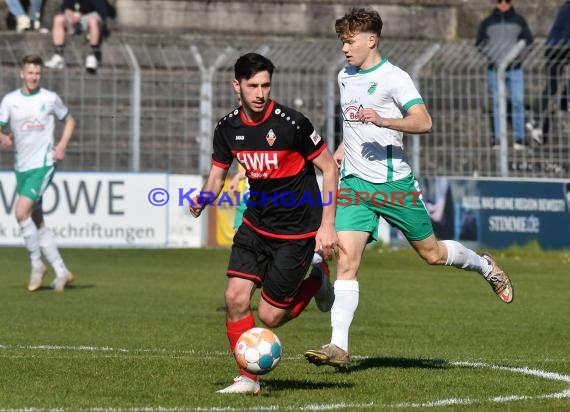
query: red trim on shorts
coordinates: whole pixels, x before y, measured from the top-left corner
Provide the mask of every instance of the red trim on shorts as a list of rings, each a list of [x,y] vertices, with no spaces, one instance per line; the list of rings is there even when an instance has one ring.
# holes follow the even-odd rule
[[[268,302],[270,304],[278,308],[285,309],[289,308],[291,304],[289,303],[284,303],[278,302],[269,298],[262,289],[261,294],[262,298]]]
[[[243,217],[242,220],[246,224],[256,232],[267,237],[285,240],[294,240],[311,238],[316,236],[317,231],[315,231],[303,234],[277,234],[265,231],[254,226],[250,221]]]
[[[271,100],[266,108],[266,111],[262,119],[258,122],[254,122],[247,119],[244,114],[243,108],[241,108],[240,113],[240,117],[243,123],[248,126],[256,126],[266,121],[273,111],[274,106],[275,102]]]
[[[229,270],[225,273],[229,276],[233,276],[246,279],[251,280],[258,283],[261,283],[261,279],[258,275],[252,274],[247,273],[234,270]]]

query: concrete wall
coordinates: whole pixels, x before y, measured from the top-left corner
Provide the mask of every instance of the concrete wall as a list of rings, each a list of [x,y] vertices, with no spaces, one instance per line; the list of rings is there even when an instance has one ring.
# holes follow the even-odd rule
[[[333,35],[334,20],[346,12],[355,2],[327,0],[267,0],[263,1],[191,0],[117,0],[119,15],[118,22],[121,27],[136,30],[165,30],[173,32],[211,33],[218,34],[273,35],[299,37],[308,36],[325,37]],[[380,0],[373,2],[363,2],[358,5],[376,8],[381,14],[385,23],[384,34],[387,38],[441,39],[471,38],[475,36],[479,22],[495,7],[495,0]],[[564,0],[513,0],[514,7],[526,17],[533,32],[539,37],[547,34],[557,9]]]
[[[166,34],[179,34],[186,33],[210,35],[239,35],[303,37],[334,37],[333,25],[335,19],[345,13],[355,2],[327,0],[266,0],[262,1],[194,0],[115,0],[119,18],[112,24],[113,29],[126,32],[160,32]],[[358,5],[376,8],[382,15],[384,22],[384,34],[385,38],[442,39],[471,38],[475,36],[478,24],[495,7],[495,0],[379,0],[375,2],[363,2]],[[564,0],[513,0],[516,9],[526,17],[535,36],[542,37],[547,34],[557,9]],[[50,28],[52,19],[59,7],[60,0],[45,0],[43,26]],[[0,4],[0,16],[8,14],[3,0]],[[6,29],[6,18],[0,20],[0,30]]]

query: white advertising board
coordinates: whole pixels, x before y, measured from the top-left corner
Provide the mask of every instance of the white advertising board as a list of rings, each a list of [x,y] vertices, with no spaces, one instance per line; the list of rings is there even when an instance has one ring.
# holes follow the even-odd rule
[[[182,207],[178,205],[178,188],[200,187],[201,178],[197,176],[170,176],[165,173],[141,173],[57,172],[43,196],[43,207],[46,225],[53,231],[60,246],[97,247],[199,247],[201,243],[202,219],[195,219],[182,212]],[[0,245],[23,245],[19,228],[14,216],[16,193],[15,176],[13,172],[0,172]]]

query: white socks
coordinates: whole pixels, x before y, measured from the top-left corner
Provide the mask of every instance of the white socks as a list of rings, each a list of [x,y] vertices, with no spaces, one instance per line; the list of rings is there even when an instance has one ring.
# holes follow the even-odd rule
[[[462,269],[472,271],[476,271],[483,275],[487,274],[491,267],[488,261],[474,252],[473,250],[467,248],[458,242],[450,240],[443,240],[442,242],[447,246],[447,258],[446,265],[453,266]]]
[[[42,265],[41,258],[41,254],[39,238],[39,234],[36,226],[31,217],[28,218],[18,223],[21,229],[22,236],[23,236],[25,245],[29,252],[31,261],[32,267],[36,268]]]
[[[58,277],[67,276],[67,269],[59,252],[52,232],[44,226],[38,230],[39,238],[39,242],[41,250],[46,258],[50,263],[54,269]]]
[[[335,280],[334,287],[335,298],[333,306],[331,310],[331,318],[332,332],[331,343],[348,352],[348,341],[349,329],[359,302],[359,283],[355,280]]]

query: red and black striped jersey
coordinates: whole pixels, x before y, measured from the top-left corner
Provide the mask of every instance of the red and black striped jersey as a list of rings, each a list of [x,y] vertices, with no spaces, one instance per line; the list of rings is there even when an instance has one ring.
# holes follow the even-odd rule
[[[214,133],[212,164],[222,168],[229,168],[234,158],[245,168],[250,187],[248,206],[244,214],[243,222],[265,236],[284,239],[294,239],[314,236],[320,225],[322,212],[322,202],[314,167],[311,161],[326,149],[326,145],[309,120],[302,114],[292,109],[271,101],[263,118],[258,123],[248,122],[240,107],[219,120]]]

